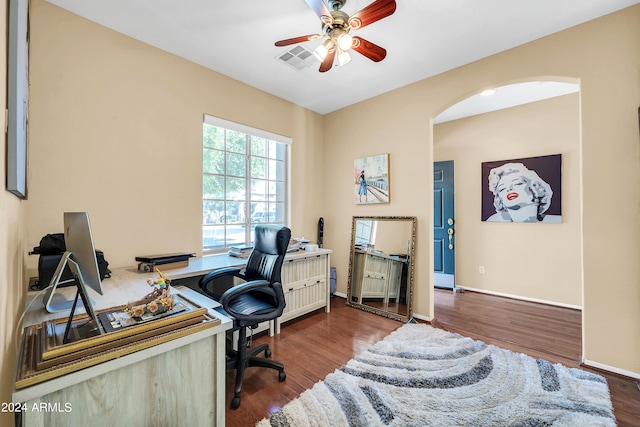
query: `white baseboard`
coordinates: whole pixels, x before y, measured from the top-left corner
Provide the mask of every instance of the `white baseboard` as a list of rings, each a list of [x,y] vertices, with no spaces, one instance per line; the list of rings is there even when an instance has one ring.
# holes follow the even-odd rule
[[[459,286],[459,287],[470,291],[504,297],[519,300],[532,302],[545,304],[555,306],[573,309],[582,310],[582,306],[568,304],[545,300],[533,298],[526,297],[504,293],[475,288],[464,286]]]
[[[427,316],[424,316],[419,314],[413,313],[412,316],[414,318],[428,322],[431,322],[432,319]]]
[[[640,373],[629,371],[607,365],[600,363],[583,359],[582,362],[583,365],[614,373],[628,377],[638,379],[640,379]]]
[[[338,297],[346,299],[347,297],[347,295],[343,293],[339,292],[334,292],[333,295]]]

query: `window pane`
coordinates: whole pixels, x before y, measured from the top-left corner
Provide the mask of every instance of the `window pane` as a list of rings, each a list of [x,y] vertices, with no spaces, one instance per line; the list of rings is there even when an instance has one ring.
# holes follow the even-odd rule
[[[271,201],[276,201],[276,184],[274,181],[270,181],[268,184],[268,200]]]
[[[228,152],[226,157],[227,161],[227,166],[226,171],[227,175],[233,176],[244,177],[246,176],[246,158],[244,155],[229,153]]]
[[[284,223],[285,217],[285,212],[284,203],[276,203],[271,205],[274,209],[272,209],[275,215],[274,218],[274,222],[279,223]]]
[[[219,176],[215,175],[203,175],[203,198],[212,199],[222,199],[224,196],[224,177]]]
[[[265,204],[261,202],[257,203],[252,201],[250,210],[251,216],[252,219],[253,217],[261,212],[265,211]],[[253,219],[250,220],[253,222]]]
[[[224,174],[224,152],[222,151],[209,149],[205,148],[203,151],[203,173],[209,173]]]
[[[285,177],[285,173],[284,162],[275,160],[269,160],[269,179],[275,180],[284,181]]]
[[[225,247],[224,228],[223,226],[203,226],[203,250],[210,250],[221,249]]]
[[[224,149],[224,129],[214,126],[203,124],[203,147],[222,149]]]
[[[246,180],[241,178],[227,178],[226,195],[227,200],[245,200],[246,194]]]
[[[263,201],[267,200],[267,181],[262,180],[252,179],[251,182],[251,200],[259,201]]]
[[[244,206],[244,202],[226,202],[226,225],[233,224],[240,224],[244,222],[245,218]],[[239,228],[235,231],[241,231]]]
[[[275,142],[277,141],[270,141],[269,146],[269,157],[275,159],[283,161],[285,160],[286,146],[286,144]]]
[[[203,224],[208,225],[214,224],[218,224],[222,222],[222,217],[224,214],[224,201],[205,200],[203,203]]]
[[[267,157],[267,150],[268,144],[267,146],[268,141],[266,139],[258,137],[251,137],[251,155],[256,156]]]
[[[267,178],[267,161],[265,158],[257,157],[251,157],[251,177],[256,178]]]
[[[271,182],[269,188],[269,200],[271,201],[284,202],[285,198],[285,187],[284,183],[280,182]]]
[[[372,240],[373,225],[373,221],[369,220],[359,220],[356,224],[355,239],[355,243],[360,245],[375,244]]]
[[[227,144],[227,148],[226,146],[227,151],[244,154],[246,153],[246,134],[240,132],[232,131],[227,131],[227,137],[226,135]]]
[[[245,236],[244,227],[240,225],[231,225],[226,227],[227,231],[227,237],[226,235],[227,243],[227,247],[238,245],[245,245]]]

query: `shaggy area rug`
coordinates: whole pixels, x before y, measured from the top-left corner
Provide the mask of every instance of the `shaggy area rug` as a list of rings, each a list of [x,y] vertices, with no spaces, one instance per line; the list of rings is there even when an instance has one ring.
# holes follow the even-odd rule
[[[607,382],[602,376],[506,350],[423,324],[406,324],[307,390],[270,417],[259,422],[257,427],[280,426],[284,427],[321,426],[527,426],[616,426]]]

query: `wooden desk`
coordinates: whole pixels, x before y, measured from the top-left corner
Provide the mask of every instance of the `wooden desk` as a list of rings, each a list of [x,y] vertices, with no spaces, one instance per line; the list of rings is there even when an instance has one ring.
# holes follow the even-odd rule
[[[13,392],[13,402],[24,402],[23,425],[44,427],[86,425],[93,427],[118,425],[163,426],[189,425],[206,426],[224,426],[225,407],[225,331],[231,328],[232,321],[214,310],[219,304],[187,288],[176,288],[176,292],[209,309],[209,313],[221,320],[220,325],[38,384]],[[145,280],[155,274],[138,272],[136,268],[114,269],[111,278],[104,281],[104,295],[100,296],[90,291],[96,309],[116,306],[139,298],[151,290]],[[28,325],[65,316],[60,313],[49,314],[45,311],[41,302],[37,299],[27,310],[23,324]],[[58,290],[69,297],[75,294],[75,287],[68,287]]]
[[[47,427],[85,425],[93,427],[120,425],[141,426],[224,426],[225,407],[225,331],[231,328],[232,320],[215,311],[219,304],[191,289],[178,286],[176,292],[209,309],[209,313],[221,319],[221,324],[209,329],[26,388],[13,391],[13,402],[24,402],[27,409],[23,414],[23,425]],[[326,248],[311,252],[301,251],[287,254],[283,274],[283,284],[287,301],[286,313],[270,328],[279,331],[280,323],[322,307],[328,312],[330,307],[329,258],[331,251]],[[113,270],[111,277],[103,282],[104,296],[89,291],[95,309],[117,306],[139,298],[150,291],[145,279],[156,277],[158,273],[141,272],[133,267]],[[225,255],[191,259],[188,267],[164,271],[165,275],[174,280],[200,276],[220,268],[246,265],[247,260]],[[47,320],[63,317],[64,313],[47,313],[43,307],[41,295],[30,291],[28,302],[36,298],[25,314],[23,325],[32,325]],[[56,291],[71,299],[75,294],[75,287],[64,287]]]

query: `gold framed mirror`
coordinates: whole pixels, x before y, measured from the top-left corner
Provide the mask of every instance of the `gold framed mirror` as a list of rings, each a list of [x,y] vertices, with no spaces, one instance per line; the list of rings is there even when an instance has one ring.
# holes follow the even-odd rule
[[[416,217],[404,216],[353,216],[347,296],[347,305],[401,321],[409,321],[412,316],[412,300],[414,280]]]

